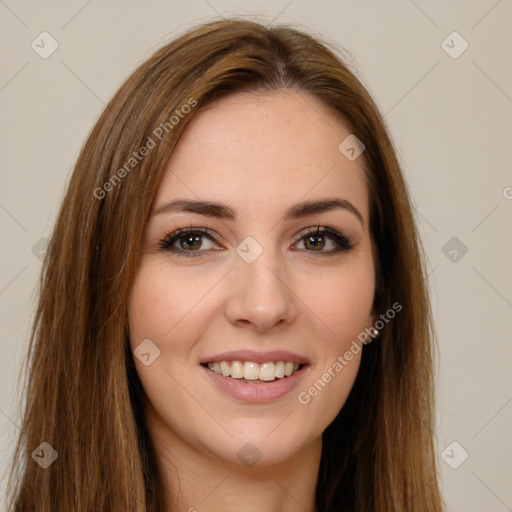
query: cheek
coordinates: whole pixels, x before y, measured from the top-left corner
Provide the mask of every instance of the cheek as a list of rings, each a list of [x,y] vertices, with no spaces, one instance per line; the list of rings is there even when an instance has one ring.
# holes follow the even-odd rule
[[[175,311],[169,303],[169,299],[167,295],[163,295],[160,288],[161,284],[155,279],[151,273],[147,272],[142,268],[135,279],[130,298],[128,315],[130,331],[130,338],[133,348],[144,339],[155,339],[160,338],[163,331],[172,327],[172,322]]]
[[[312,283],[311,277],[304,281],[304,285],[299,296],[304,298],[307,305],[323,324],[323,328],[327,334],[326,338],[331,340],[329,344],[341,348],[348,339],[357,334],[370,325],[375,286],[372,268],[362,266],[358,268],[351,268],[334,274],[316,275]]]
[[[317,426],[320,432],[334,419],[346,401],[354,383],[359,369],[363,348],[357,337],[371,325],[371,310],[374,293],[373,267],[362,266],[346,272],[339,272],[336,278],[332,276],[323,278],[318,275],[315,288],[304,287],[302,297],[308,298],[304,301],[319,318],[319,327],[313,341],[321,350],[317,350],[317,359],[310,376],[301,386],[297,395],[297,401],[309,414],[322,419]]]
[[[143,264],[135,279],[131,294],[129,308],[129,322],[132,344],[146,338],[158,339],[161,343],[165,340],[171,339],[187,320],[187,316],[191,313],[201,300],[210,285],[210,279],[191,279],[189,274],[175,272],[170,272],[167,267],[154,264]]]
[[[142,264],[132,287],[129,304],[128,317],[131,348],[137,358],[137,353],[150,352],[150,363],[146,365],[142,359],[136,361],[136,369],[145,391],[151,402],[161,412],[168,410],[174,406],[186,411],[187,405],[186,400],[182,400],[179,385],[173,377],[177,377],[187,365],[191,348],[200,334],[197,329],[202,327],[198,324],[189,321],[193,317],[194,309],[204,292],[198,285],[198,280],[193,281],[176,272],[171,272],[154,261]],[[151,345],[146,340],[151,340]],[[179,381],[183,379],[182,374]]]

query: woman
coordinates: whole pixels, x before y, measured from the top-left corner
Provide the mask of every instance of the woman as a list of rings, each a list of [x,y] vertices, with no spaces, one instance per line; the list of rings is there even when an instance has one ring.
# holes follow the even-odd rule
[[[59,214],[43,267],[39,304],[30,346],[25,416],[12,470],[10,512],[46,510],[172,511],[287,510],[328,511],[431,512],[444,510],[438,486],[433,438],[433,339],[422,255],[404,179],[381,116],[367,91],[337,56],[315,38],[288,27],[267,28],[254,22],[232,19],[204,24],[163,47],[133,73],[107,106],[82,149]]]

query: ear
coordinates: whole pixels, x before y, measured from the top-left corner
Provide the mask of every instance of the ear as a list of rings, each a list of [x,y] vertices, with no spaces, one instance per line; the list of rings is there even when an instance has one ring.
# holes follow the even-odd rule
[[[372,312],[368,315],[367,328],[364,330],[370,334],[371,338],[368,342],[369,343],[379,335],[379,331],[376,327],[375,325],[379,318],[377,314],[372,310]]]
[[[377,314],[373,309],[372,312],[369,314],[367,324],[368,327],[374,327],[376,322],[378,319],[379,318]]]

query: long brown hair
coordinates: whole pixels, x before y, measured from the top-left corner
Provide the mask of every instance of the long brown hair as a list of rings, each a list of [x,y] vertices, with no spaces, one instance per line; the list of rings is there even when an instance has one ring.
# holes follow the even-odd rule
[[[270,92],[286,88],[316,97],[366,145],[363,157],[370,200],[370,228],[377,255],[374,311],[382,313],[398,302],[403,309],[374,342],[364,347],[359,373],[346,403],[324,434],[316,497],[317,511],[386,512],[441,512],[444,505],[439,491],[433,435],[434,428],[433,371],[435,345],[425,278],[425,266],[407,189],[388,131],[371,96],[343,61],[318,38],[289,27],[267,27],[249,20],[229,19],[200,25],[160,49],[131,75],[108,104],[82,148],[64,198],[48,248],[39,283],[39,299],[26,362],[26,390],[22,424],[9,479],[9,512],[44,511],[162,511],[163,495],[152,444],[145,426],[142,404],[143,389],[136,372],[128,339],[127,302],[138,265],[144,227],[169,157],[183,129],[202,106],[234,92]],[[58,453],[58,458],[44,470],[31,455],[45,441]]]

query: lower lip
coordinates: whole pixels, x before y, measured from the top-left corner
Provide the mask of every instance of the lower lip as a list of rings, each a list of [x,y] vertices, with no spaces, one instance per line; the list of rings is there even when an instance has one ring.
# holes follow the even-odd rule
[[[296,388],[309,369],[309,365],[304,365],[299,371],[295,372],[290,376],[275,380],[266,384],[261,383],[257,384],[246,383],[230,377],[226,377],[211,370],[203,365],[202,367],[216,386],[229,395],[245,402],[254,403],[268,403],[279,399]]]

